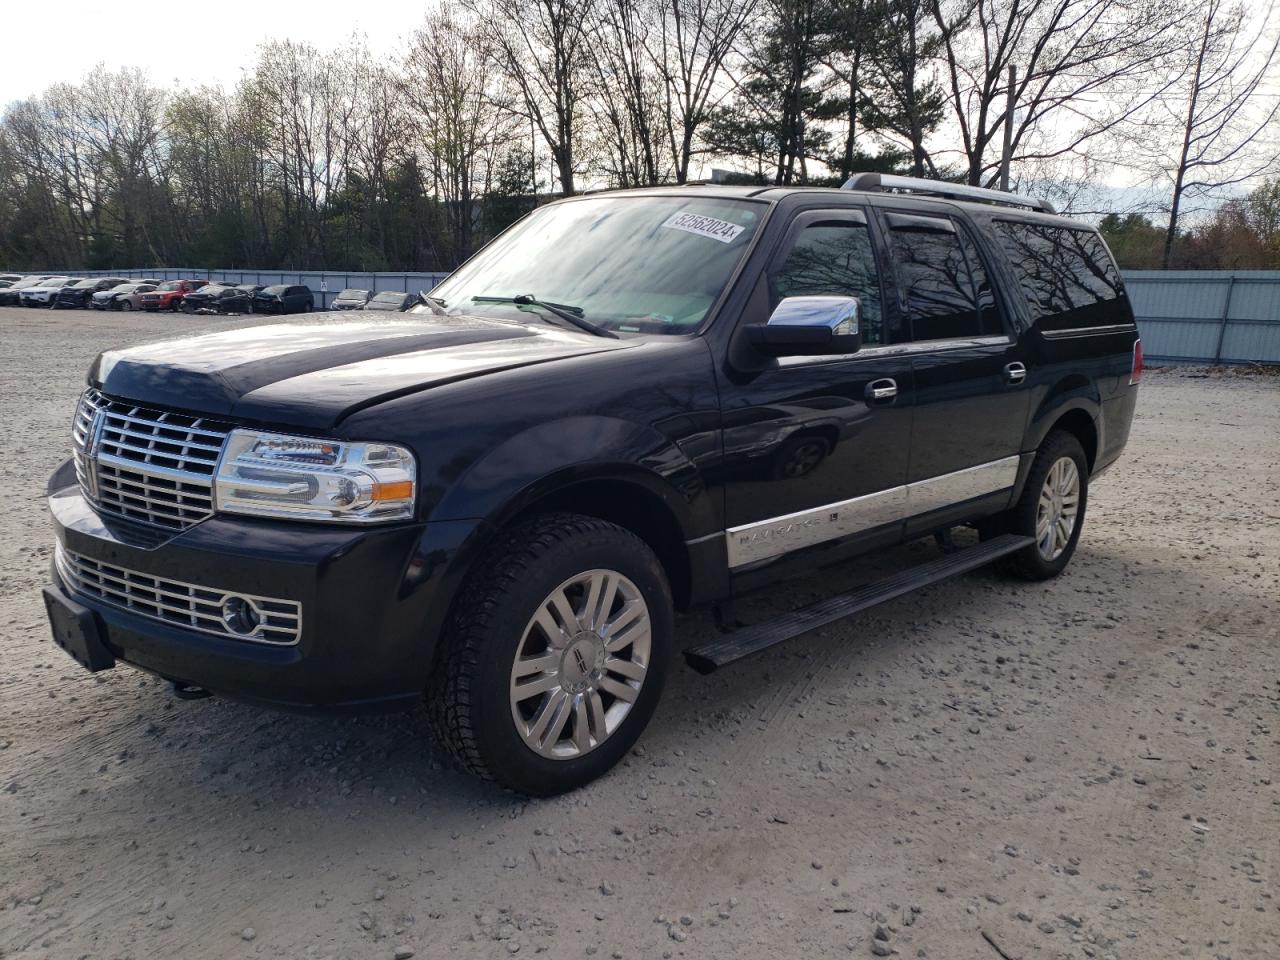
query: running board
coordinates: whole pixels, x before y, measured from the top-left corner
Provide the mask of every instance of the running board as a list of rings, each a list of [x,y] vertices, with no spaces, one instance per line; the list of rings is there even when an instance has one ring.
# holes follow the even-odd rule
[[[910,592],[971,571],[1035,543],[1032,537],[1004,534],[983,542],[931,560],[862,588],[824,600],[765,622],[736,629],[713,641],[685,650],[684,655],[689,665],[699,673],[708,674],[721,667]]]

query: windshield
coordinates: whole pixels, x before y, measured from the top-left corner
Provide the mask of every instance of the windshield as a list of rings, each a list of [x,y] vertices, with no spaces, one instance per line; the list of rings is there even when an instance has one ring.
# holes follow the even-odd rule
[[[369,295],[369,291],[361,289],[349,288],[341,291],[338,295],[337,299],[366,299]]]
[[[125,293],[134,291],[143,284],[129,283],[125,283],[112,288],[108,291],[104,292],[111,293]]]
[[[170,281],[161,284],[157,289],[161,291],[172,291],[179,290],[182,285],[181,281]]]
[[[83,288],[95,287],[98,281],[94,279],[85,279],[79,281],[74,284],[74,288],[78,289]]]
[[[52,278],[37,285],[41,288],[45,288],[60,287],[71,282],[71,278],[65,277],[60,277],[56,278]]]
[[[531,295],[543,301],[580,308],[587,319],[615,332],[688,333],[697,330],[747,249],[766,208],[763,204],[729,199],[686,196],[599,196],[552,205],[538,210],[516,225],[431,292],[452,313],[507,315],[518,310],[539,312],[537,307],[475,302],[472,298]]]

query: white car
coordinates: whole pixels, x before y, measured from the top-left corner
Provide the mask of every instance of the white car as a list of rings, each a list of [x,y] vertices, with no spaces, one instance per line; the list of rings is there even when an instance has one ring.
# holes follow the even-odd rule
[[[23,289],[20,294],[20,305],[29,307],[49,306],[61,288],[78,282],[82,278],[59,277],[52,277],[34,286]]]
[[[90,308],[104,310],[120,310],[129,311],[141,309],[140,294],[156,290],[157,283],[131,281],[106,290],[95,293],[90,302]]]

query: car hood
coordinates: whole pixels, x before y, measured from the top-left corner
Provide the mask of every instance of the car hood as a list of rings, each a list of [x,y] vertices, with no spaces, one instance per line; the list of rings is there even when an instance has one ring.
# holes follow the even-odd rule
[[[471,317],[418,316],[369,320],[330,319],[321,315],[305,315],[292,322],[251,327],[109,351],[100,355],[90,372],[90,382],[110,396],[246,422],[320,430],[332,428],[354,412],[395,397],[494,372],[634,346],[638,341],[601,339],[586,334]]]

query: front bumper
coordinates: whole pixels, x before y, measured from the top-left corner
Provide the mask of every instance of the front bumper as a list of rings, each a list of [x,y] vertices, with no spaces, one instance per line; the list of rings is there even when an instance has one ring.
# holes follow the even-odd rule
[[[416,702],[425,686],[434,655],[435,637],[458,579],[448,572],[462,545],[476,529],[471,521],[399,525],[375,530],[215,516],[157,544],[140,535],[137,527],[101,516],[79,490],[68,462],[50,481],[49,506],[60,549],[145,576],[202,585],[220,591],[293,600],[302,606],[302,626],[297,644],[275,645],[190,629],[74,591],[54,566],[52,590],[93,612],[103,644],[114,658],[157,675],[228,697],[288,709],[391,708]]]

